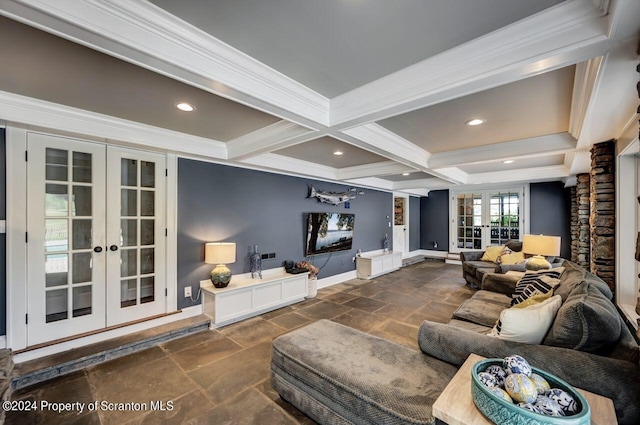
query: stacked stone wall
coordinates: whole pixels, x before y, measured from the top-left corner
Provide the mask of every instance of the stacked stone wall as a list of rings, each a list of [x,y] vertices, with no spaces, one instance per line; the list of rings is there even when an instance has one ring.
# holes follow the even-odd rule
[[[591,152],[590,204],[591,213],[589,223],[590,227],[591,241],[590,270],[608,284],[611,289],[615,291],[615,160],[615,141],[609,141],[593,145]]]
[[[571,225],[570,229],[571,239],[571,261],[577,264],[578,254],[578,215],[577,190],[576,186],[569,188],[570,206],[570,221]]]
[[[577,235],[576,240],[577,250],[576,263],[582,267],[588,270],[590,269],[590,255],[591,239],[589,219],[590,213],[590,175],[586,173],[577,175],[576,197],[577,219],[576,229]]]

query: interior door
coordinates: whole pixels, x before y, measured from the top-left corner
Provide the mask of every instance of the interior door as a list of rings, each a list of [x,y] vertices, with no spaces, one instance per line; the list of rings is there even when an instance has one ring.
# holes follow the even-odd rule
[[[165,245],[165,178],[166,160],[164,155],[108,146],[60,137],[29,133],[27,145],[28,153],[27,172],[28,186],[27,207],[28,268],[27,343],[32,345],[67,337],[160,314],[166,312]]]
[[[393,251],[396,252],[404,253],[407,235],[406,234],[406,198],[402,197],[394,197],[394,217],[393,240]]]
[[[107,325],[111,326],[166,312],[165,297],[165,274],[164,270],[165,246],[165,178],[166,160],[164,155],[126,149],[111,147],[108,150],[108,167],[109,183],[107,189],[107,242],[108,246],[107,259]]]
[[[103,212],[105,193],[105,149],[103,145],[31,133],[28,137],[28,204],[27,208],[28,300],[27,316],[28,344],[32,345],[105,327],[105,218]]]

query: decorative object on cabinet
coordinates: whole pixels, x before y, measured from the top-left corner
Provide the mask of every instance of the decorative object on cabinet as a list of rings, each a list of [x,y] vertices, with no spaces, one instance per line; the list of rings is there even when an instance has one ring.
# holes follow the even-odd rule
[[[258,277],[258,278],[262,279],[262,270],[261,255],[258,251],[257,243],[254,247],[254,251],[250,257],[250,267],[251,277],[254,278]]]
[[[550,269],[551,265],[544,256],[560,256],[561,237],[557,236],[535,235],[528,235],[524,235],[522,251],[527,254],[533,254],[534,256],[528,259],[525,264],[526,269],[531,270]]]
[[[211,273],[211,281],[216,288],[224,288],[229,284],[232,274],[226,264],[234,263],[236,260],[236,244],[227,242],[214,242],[205,244],[205,263],[210,264],[216,264],[216,266]]]
[[[385,253],[388,253],[390,250],[390,243],[389,239],[388,234],[385,234],[383,241],[383,249]]]

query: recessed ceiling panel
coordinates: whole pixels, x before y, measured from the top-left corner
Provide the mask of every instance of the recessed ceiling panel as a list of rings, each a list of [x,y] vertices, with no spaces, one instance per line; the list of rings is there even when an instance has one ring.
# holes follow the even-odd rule
[[[336,139],[327,136],[317,139],[296,145],[273,152],[273,153],[293,158],[323,165],[335,168],[342,168],[373,163],[387,161],[388,159],[357,147],[340,141]],[[342,155],[334,155],[337,151],[342,152]]]
[[[269,115],[109,56],[0,16],[0,39],[12,41],[3,44],[2,51],[4,59],[0,68],[0,90],[35,98],[194,135],[225,142],[278,121],[276,117]],[[194,112],[187,113],[177,110],[174,105],[179,102],[187,102],[197,107]]]
[[[329,98],[333,97],[500,28],[562,2],[562,0],[459,0],[453,1],[431,0],[404,0],[400,2],[385,0],[332,0],[316,1],[282,0],[257,1],[253,0],[151,0],[151,2],[189,23]]]
[[[515,159],[514,162],[506,164],[502,161],[489,162],[474,164],[470,164],[457,167],[465,172],[471,174],[490,172],[514,170],[539,167],[560,165],[564,164],[565,154],[558,154],[556,155]]]
[[[575,66],[571,66],[551,72],[418,110],[378,122],[383,126],[431,153],[436,153],[474,147],[568,131]],[[469,126],[464,123],[474,118],[487,120],[483,125]]]

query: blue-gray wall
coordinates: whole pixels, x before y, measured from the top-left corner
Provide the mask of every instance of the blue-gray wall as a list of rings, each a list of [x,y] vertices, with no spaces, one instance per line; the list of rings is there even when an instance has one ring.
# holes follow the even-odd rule
[[[207,279],[213,266],[204,263],[204,242],[227,241],[237,243],[236,263],[228,265],[234,275],[249,272],[249,257],[253,245],[257,244],[260,253],[277,253],[276,259],[262,260],[263,269],[280,267],[285,259],[303,260],[306,235],[306,212],[346,212],[355,214],[353,250],[311,257],[313,264],[323,268],[318,276],[322,278],[356,269],[352,260],[358,248],[367,251],[381,249],[385,233],[392,240],[391,229],[388,225],[392,216],[392,194],[364,188],[365,193],[350,202],[350,208],[319,203],[316,199],[307,199],[309,184],[320,190],[339,192],[347,190],[348,186],[186,159],[180,159],[178,165],[178,309],[195,304],[183,296],[185,286],[192,286],[195,294],[200,280]]]
[[[420,198],[420,248],[426,250],[449,251],[449,190],[435,190],[429,192],[429,196]],[[434,247],[434,242],[437,242],[437,248]]]
[[[6,335],[6,248],[6,234],[0,234],[0,335]],[[6,129],[0,128],[0,220],[6,220],[6,153],[5,130]]]
[[[421,231],[420,233],[421,225],[421,217],[420,198],[416,197],[409,197],[409,250],[411,251],[420,250]]]
[[[571,259],[570,244],[571,246],[570,221],[570,199],[567,192],[564,188],[564,183],[558,181],[556,182],[532,183],[530,187],[530,234],[539,234],[561,236],[561,257]]]

